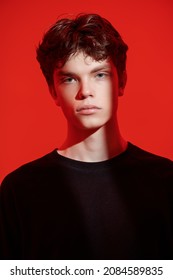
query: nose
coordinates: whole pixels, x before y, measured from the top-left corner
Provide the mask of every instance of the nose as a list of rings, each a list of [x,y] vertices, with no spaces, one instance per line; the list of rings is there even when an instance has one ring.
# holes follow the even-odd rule
[[[91,88],[91,85],[89,81],[81,81],[79,91],[78,89],[77,99],[85,99],[90,96],[93,96],[93,92]]]

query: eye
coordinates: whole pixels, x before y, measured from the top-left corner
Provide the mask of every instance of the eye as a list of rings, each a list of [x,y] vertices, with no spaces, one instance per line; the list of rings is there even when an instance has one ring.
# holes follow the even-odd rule
[[[63,84],[71,84],[76,82],[76,79],[74,77],[66,76],[65,77],[61,77],[60,79],[60,83]]]
[[[105,73],[98,73],[96,76],[99,78],[103,78],[105,75]]]
[[[102,79],[101,80],[107,77],[109,74],[108,72],[100,72],[96,74],[96,78],[98,79]]]
[[[77,80],[75,78],[71,77],[65,77],[61,79],[61,83],[70,84],[75,82]]]

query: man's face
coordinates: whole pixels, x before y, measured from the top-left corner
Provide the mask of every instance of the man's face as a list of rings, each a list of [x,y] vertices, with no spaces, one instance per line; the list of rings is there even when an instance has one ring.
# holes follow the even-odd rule
[[[120,91],[117,72],[116,68],[111,61],[107,59],[103,61],[94,61],[91,57],[87,57],[81,52],[70,57],[63,67],[59,69],[55,69],[53,77],[54,82],[54,86],[50,89],[57,105],[61,106],[61,107],[69,125],[72,127],[79,129],[97,129],[104,126],[109,122],[115,120],[116,116],[118,97],[120,95]]]

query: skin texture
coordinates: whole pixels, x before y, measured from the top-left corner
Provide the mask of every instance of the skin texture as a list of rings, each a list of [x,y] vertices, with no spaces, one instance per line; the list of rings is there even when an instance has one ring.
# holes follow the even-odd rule
[[[117,119],[118,96],[123,95],[125,84],[125,77],[121,82],[119,81],[116,68],[111,60],[107,59],[102,61],[96,61],[80,52],[71,56],[62,68],[56,68],[54,72],[53,79],[54,83],[50,90],[56,104],[60,106],[66,118],[68,127],[67,137],[64,143],[58,152],[63,155],[74,159],[86,161],[94,161],[105,160],[122,152],[126,146],[126,141],[122,139],[119,131]]]

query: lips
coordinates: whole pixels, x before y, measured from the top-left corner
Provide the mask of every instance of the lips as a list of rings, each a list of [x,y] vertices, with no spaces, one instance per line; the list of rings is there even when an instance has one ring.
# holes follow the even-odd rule
[[[76,111],[79,112],[83,110],[96,109],[100,109],[100,108],[94,105],[83,105],[85,106],[78,107]]]
[[[100,107],[93,105],[84,105],[79,107],[78,107],[76,111],[78,112],[76,113],[84,114],[88,114],[86,115],[91,114],[92,114],[101,109]]]

